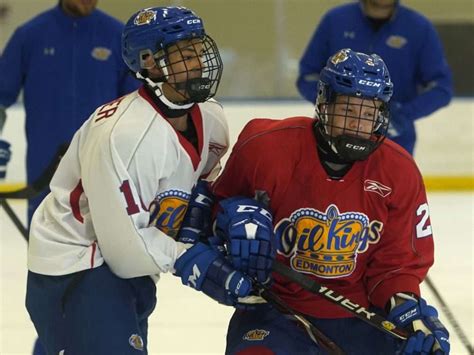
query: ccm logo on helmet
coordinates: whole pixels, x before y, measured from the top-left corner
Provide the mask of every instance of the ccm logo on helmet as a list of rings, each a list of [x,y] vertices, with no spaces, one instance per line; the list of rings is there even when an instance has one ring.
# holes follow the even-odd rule
[[[192,19],[190,20],[189,21],[188,19],[187,24],[192,24],[201,23],[201,20],[199,19]]]
[[[381,85],[380,83],[370,82],[372,81],[362,80],[362,79],[358,81],[358,83],[364,85],[374,87],[380,87]]]

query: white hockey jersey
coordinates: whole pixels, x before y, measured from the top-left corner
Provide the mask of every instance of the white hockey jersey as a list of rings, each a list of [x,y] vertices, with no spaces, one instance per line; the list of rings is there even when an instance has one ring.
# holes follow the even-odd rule
[[[220,159],[228,148],[228,128],[221,105],[213,100],[195,105],[190,113],[198,135],[198,152],[165,118],[142,87],[137,91],[99,107],[76,133],[50,184],[51,192],[43,201],[35,213],[32,220],[28,253],[28,267],[32,272],[49,275],[63,275],[102,265],[105,261],[114,273],[120,277],[127,278],[158,274],[172,270],[176,259],[185,249],[184,245],[172,239],[177,235],[189,201],[190,193],[198,178],[206,176],[210,179],[218,173]],[[150,219],[152,211],[155,217],[151,226]]]

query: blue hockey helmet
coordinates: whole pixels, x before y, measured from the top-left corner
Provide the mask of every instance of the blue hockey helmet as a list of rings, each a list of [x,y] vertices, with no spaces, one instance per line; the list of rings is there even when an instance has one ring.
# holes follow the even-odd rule
[[[150,69],[149,56],[153,56],[156,67],[160,69],[163,75],[159,78],[154,78],[153,82],[166,82],[171,75],[177,75],[182,73],[173,72],[172,65],[168,59],[170,47],[181,41],[199,39],[203,50],[195,50],[200,59],[201,63],[199,79],[194,75],[189,75],[186,80],[176,83],[177,89],[187,90],[187,99],[179,103],[183,104],[193,102],[202,102],[214,96],[221,78],[223,66],[216,44],[205,32],[202,19],[191,10],[184,7],[153,7],[143,9],[132,15],[125,25],[122,35],[122,56],[129,69],[135,73],[139,79],[148,79],[147,69]],[[161,88],[154,87],[152,81],[146,80],[153,89],[157,89],[159,97],[162,93]],[[191,72],[191,68],[186,68],[187,73]],[[183,64],[186,59],[182,59]]]
[[[389,123],[389,115],[388,104],[393,93],[393,88],[388,69],[382,59],[376,54],[369,55],[348,49],[342,49],[329,58],[320,75],[316,105],[317,126],[320,130],[322,136],[336,153],[344,160],[349,161],[363,160],[379,146],[385,138]]]

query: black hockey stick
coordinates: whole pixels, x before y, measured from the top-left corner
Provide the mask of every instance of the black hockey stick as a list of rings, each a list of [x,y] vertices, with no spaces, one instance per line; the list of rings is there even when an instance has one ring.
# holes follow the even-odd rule
[[[29,234],[27,229],[20,220],[11,207],[5,199],[0,198],[0,205],[4,210],[23,237],[28,243],[29,238]]]
[[[312,324],[305,316],[293,309],[288,305],[277,295],[267,287],[259,285],[260,291],[260,296],[273,305],[281,312],[290,316],[296,321],[303,326],[309,336],[317,345],[322,347],[331,355],[343,355],[344,351],[335,343]]]
[[[59,147],[53,159],[37,180],[31,185],[19,190],[6,192],[0,192],[0,204],[22,236],[28,243],[29,237],[29,233],[27,228],[23,224],[6,200],[7,199],[30,199],[35,197],[47,188],[51,180],[62,157],[65,153],[68,147],[68,144],[61,144]]]
[[[32,184],[25,187],[16,191],[12,191],[0,192],[0,199],[31,199],[35,197],[43,191],[49,184],[62,157],[66,151],[68,146],[67,144],[63,144],[59,146],[59,147],[54,157],[50,163],[37,180],[35,180]]]
[[[324,286],[315,280],[307,277],[293,270],[281,262],[275,261],[273,265],[273,271],[277,272],[291,281],[296,283],[305,289],[313,293],[321,296],[331,302],[338,305],[362,320],[374,327],[397,338],[405,340],[410,336],[409,332],[406,330],[397,326],[380,315],[370,311],[347,298]]]
[[[468,351],[469,354],[474,354],[473,347],[468,338],[462,329],[462,328],[452,313],[450,309],[435,286],[432,280],[426,276],[425,281],[427,285],[433,294],[440,306],[444,314],[448,320],[451,324],[456,334],[463,344]]]

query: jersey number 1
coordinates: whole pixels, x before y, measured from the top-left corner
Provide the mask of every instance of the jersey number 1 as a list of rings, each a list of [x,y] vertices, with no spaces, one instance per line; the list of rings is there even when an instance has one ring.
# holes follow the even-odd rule
[[[79,203],[80,198],[84,190],[82,184],[81,179],[77,185],[70,194],[70,203],[73,215],[80,223],[84,223],[84,219],[81,213]],[[125,180],[120,187],[120,190],[124,195],[127,206],[126,210],[129,216],[135,214],[139,212],[139,207],[134,200],[130,185],[128,180]]]
[[[121,186],[120,185],[120,190],[123,194],[125,198],[127,206],[126,210],[129,216],[137,213],[139,212],[139,207],[135,201],[131,190],[130,185],[128,180],[124,180]]]

